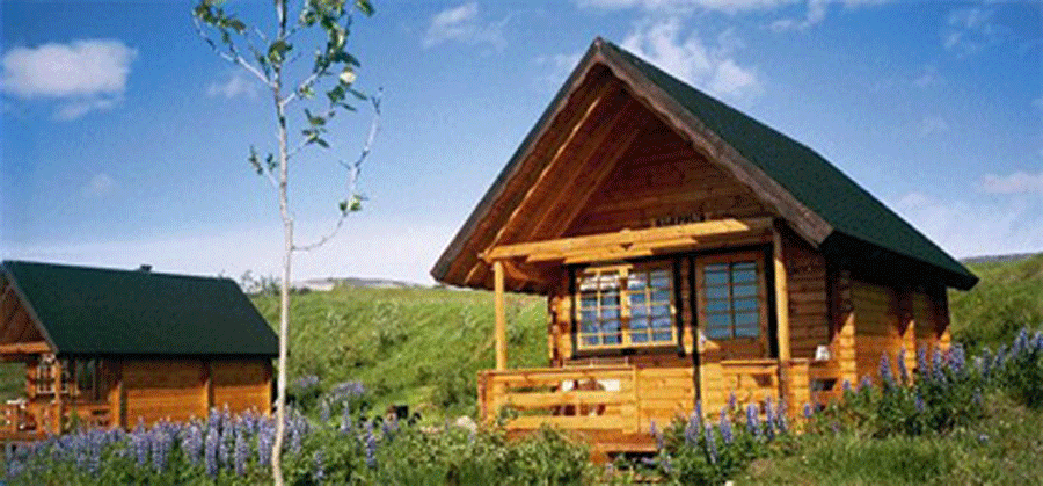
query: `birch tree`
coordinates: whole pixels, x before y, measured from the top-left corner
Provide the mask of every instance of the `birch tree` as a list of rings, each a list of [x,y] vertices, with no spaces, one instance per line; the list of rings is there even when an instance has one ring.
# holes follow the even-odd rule
[[[281,453],[285,435],[287,349],[293,254],[326,244],[341,229],[348,214],[359,210],[364,199],[356,190],[362,164],[368,155],[379,127],[380,91],[370,97],[354,87],[360,62],[347,50],[354,15],[372,16],[373,8],[370,0],[305,0],[294,8],[295,18],[290,18],[287,0],[274,0],[274,26],[250,25],[223,7],[221,0],[200,0],[192,10],[197,33],[221,58],[241,68],[257,79],[270,93],[275,124],[275,151],[267,152],[251,146],[247,160],[257,174],[266,178],[278,194],[278,206],[283,228],[282,276],[280,294],[279,346],[276,409],[276,427],[271,466],[275,485],[282,486]],[[329,125],[338,113],[357,110],[355,104],[368,103],[374,113],[367,139],[356,159],[338,163],[346,173],[344,198],[337,203],[339,215],[330,231],[312,243],[299,244],[294,241],[294,219],[289,200],[289,166],[301,151],[316,146],[330,150],[332,140]],[[299,132],[290,130],[289,125],[299,118],[303,127]],[[302,110],[291,121],[290,108]]]

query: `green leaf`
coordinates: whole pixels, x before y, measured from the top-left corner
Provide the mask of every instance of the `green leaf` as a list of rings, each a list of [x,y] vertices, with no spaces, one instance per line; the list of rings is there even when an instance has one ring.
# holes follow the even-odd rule
[[[285,54],[292,49],[293,46],[282,40],[278,40],[269,45],[268,56],[269,60],[274,64],[281,64],[285,58]]]
[[[254,146],[251,145],[248,160],[251,165],[255,170],[258,175],[263,175],[263,168],[259,160]]]
[[[324,148],[329,148],[329,145],[324,139],[316,137],[311,140],[315,143],[323,147]]]
[[[364,15],[371,16],[373,15],[374,11],[372,4],[369,0],[356,0],[355,5],[356,9],[363,13]]]

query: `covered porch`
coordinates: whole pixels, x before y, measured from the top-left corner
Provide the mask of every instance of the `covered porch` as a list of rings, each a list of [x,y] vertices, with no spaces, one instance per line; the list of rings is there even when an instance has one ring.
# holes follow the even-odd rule
[[[835,361],[792,357],[787,259],[785,255],[786,227],[771,218],[731,218],[496,246],[480,255],[492,268],[494,285],[496,369],[478,373],[478,399],[481,418],[487,421],[501,420],[509,431],[522,432],[547,424],[588,435],[598,452],[651,451],[656,445],[648,432],[653,421],[661,429],[676,417],[689,417],[699,399],[706,414],[718,414],[734,392],[739,403],[764,405],[767,398],[777,405],[784,397],[791,413],[810,400],[812,389],[826,390],[818,400],[826,399],[837,380]],[[536,287],[548,288],[550,367],[542,369],[509,369],[504,295],[513,280],[537,281]],[[722,319],[713,303],[715,271],[722,265],[739,279],[745,261],[753,262],[749,287],[755,323],[742,334],[741,311],[725,315],[731,324],[728,337],[711,325]],[[741,283],[721,284],[734,302],[744,288]]]

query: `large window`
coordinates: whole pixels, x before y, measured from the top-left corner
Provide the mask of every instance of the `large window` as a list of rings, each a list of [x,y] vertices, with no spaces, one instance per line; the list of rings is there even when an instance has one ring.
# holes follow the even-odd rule
[[[762,260],[751,255],[736,255],[702,262],[700,266],[703,320],[706,337],[713,340],[744,339],[756,340],[762,337],[765,312],[765,296],[764,292]]]
[[[617,348],[643,346],[670,345],[676,343],[676,330],[674,324],[675,304],[673,300],[673,277],[670,267],[661,264],[652,266],[619,265],[587,268],[577,275],[577,307],[578,332],[577,341],[579,349]]]

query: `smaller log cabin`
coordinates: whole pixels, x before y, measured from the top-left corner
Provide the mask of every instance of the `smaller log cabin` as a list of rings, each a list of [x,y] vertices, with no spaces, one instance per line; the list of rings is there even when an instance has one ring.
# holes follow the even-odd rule
[[[744,403],[786,400],[792,411],[813,400],[821,403],[836,397],[843,383],[877,375],[884,352],[893,358],[903,348],[908,369],[916,368],[916,350],[948,346],[947,288],[970,289],[978,278],[813,150],[688,85],[613,44],[597,38],[431,271],[439,283],[496,291],[496,369],[480,372],[478,388],[480,413],[489,420],[506,408],[519,412],[506,426],[513,431],[529,430],[546,423],[587,433],[601,452],[651,450],[650,425],[690,414],[698,399],[707,414],[719,412],[733,392]],[[548,368],[509,369],[503,296],[507,290],[547,296]]]
[[[271,402],[272,359],[277,353],[277,336],[234,281],[229,279],[152,273],[147,266],[130,271],[5,260],[0,266],[0,360],[25,365],[25,397],[4,404],[0,436],[15,440],[60,433],[74,423],[98,427],[134,427],[142,420],[147,426],[159,420],[186,421],[193,417],[204,417],[213,406],[236,412],[251,410],[268,414]]]

